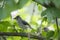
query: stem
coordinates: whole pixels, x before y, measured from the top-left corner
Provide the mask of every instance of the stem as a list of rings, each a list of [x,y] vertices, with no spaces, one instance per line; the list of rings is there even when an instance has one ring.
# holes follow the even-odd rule
[[[59,32],[58,21],[57,16],[56,18],[56,24],[57,28],[58,40],[60,40]]]
[[[32,20],[34,15],[35,9],[35,5],[37,4],[34,3],[32,11],[30,22],[30,24]]]
[[[59,33],[58,21],[57,17],[56,16],[56,20],[57,32]]]
[[[37,29],[37,32],[40,36],[42,29],[42,24],[43,20],[42,20],[40,25]]]

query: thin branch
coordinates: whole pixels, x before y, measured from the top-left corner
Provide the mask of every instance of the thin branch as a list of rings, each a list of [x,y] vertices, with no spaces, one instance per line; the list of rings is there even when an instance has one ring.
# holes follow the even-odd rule
[[[42,20],[40,25],[37,29],[37,32],[40,36],[42,29],[42,24],[43,20]]]
[[[37,4],[34,3],[32,11],[30,22],[30,24],[34,15],[35,9],[35,5]]]
[[[58,18],[56,16],[56,20],[57,32],[59,33],[58,21]]]
[[[47,8],[50,7],[55,7],[55,4],[51,1],[48,6],[46,3],[43,3],[43,4],[36,0],[32,0],[35,2]]]
[[[59,29],[58,22],[58,18],[56,16],[56,20],[57,32],[58,35],[60,34]],[[58,40],[60,40],[60,37],[58,36]]]
[[[19,36],[24,37],[28,37],[28,34],[27,36],[28,33],[23,33],[19,32],[21,33],[17,33],[7,32],[0,32],[0,36]],[[30,34],[30,38],[39,39],[43,39],[45,38],[34,35]]]

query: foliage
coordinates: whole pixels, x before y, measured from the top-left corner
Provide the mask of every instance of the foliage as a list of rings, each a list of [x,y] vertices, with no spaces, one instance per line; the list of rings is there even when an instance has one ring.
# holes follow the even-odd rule
[[[60,37],[60,29],[59,29],[60,27],[57,26],[60,26],[60,25],[58,25],[58,22],[60,23],[58,20],[60,18],[60,0],[0,0],[0,32],[12,32],[12,33],[17,31],[19,34],[20,32],[30,33],[34,35],[36,35],[40,37],[40,36],[46,39],[46,40],[51,40],[52,39],[52,40],[59,40]],[[23,31],[23,29],[19,27],[19,25],[18,25],[17,21],[12,18],[11,12],[16,10],[19,10],[19,12],[16,15],[18,14],[19,16],[21,16],[21,17],[23,20],[27,21],[31,26],[33,29],[28,29]],[[18,40],[28,40],[29,39],[29,37],[21,37],[21,36],[17,36],[17,37],[14,36],[13,38],[12,36],[5,36],[7,40],[17,40],[18,39]],[[26,12],[25,12],[27,9],[26,7],[28,7],[30,5],[31,6],[31,3],[33,3],[33,5],[35,6],[35,8],[34,7],[31,9],[32,10],[32,13],[31,13],[32,15],[29,14],[28,11]],[[35,8],[38,8],[38,10],[37,11],[39,12],[37,13],[38,15],[36,15],[34,13],[35,12]],[[52,26],[54,30],[49,30],[52,29],[52,28],[48,28]],[[0,37],[1,40],[3,39],[3,36]],[[36,39],[32,39],[32,40],[36,40]],[[26,9],[24,9],[24,6]],[[44,10],[45,7],[45,10]],[[42,13],[41,12],[42,11]],[[31,16],[33,16],[31,17]],[[29,9],[29,8],[28,9]],[[39,14],[38,13],[39,13]],[[29,20],[28,20],[29,19]],[[57,19],[57,20],[56,19]],[[57,22],[58,21],[58,22]]]

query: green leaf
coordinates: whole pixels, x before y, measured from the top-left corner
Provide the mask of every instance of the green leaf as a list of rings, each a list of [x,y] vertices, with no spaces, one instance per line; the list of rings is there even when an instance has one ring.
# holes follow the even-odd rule
[[[49,22],[50,22],[57,17],[60,18],[60,10],[56,8],[51,7],[53,8],[48,8],[44,11],[43,11],[41,15],[42,17],[45,16],[46,16]]]
[[[56,33],[58,34],[58,40],[60,39],[60,31]]]
[[[1,21],[0,24],[0,31],[3,32],[1,31],[6,32],[8,27],[12,25],[7,21]]]
[[[46,10],[42,12],[41,16],[44,17],[44,16],[47,17],[48,22],[52,22],[50,21],[53,20],[53,15],[51,14],[51,10],[52,9],[48,8]]]
[[[44,3],[48,5],[50,5],[48,4],[52,1],[50,0],[44,0]]]
[[[42,32],[42,36],[46,37],[46,35],[47,33],[43,31]]]
[[[17,4],[13,1],[15,0],[5,0],[6,4],[5,2],[4,7],[0,8],[0,19],[2,19],[6,18],[10,16],[11,11],[16,10],[23,7],[28,1],[28,0],[23,1],[25,0],[19,0],[19,3]]]
[[[41,4],[46,4],[47,5],[52,1],[50,0],[34,0]]]
[[[38,5],[38,10],[42,11],[42,6],[40,5]]]
[[[0,0],[1,3],[2,0]]]
[[[6,9],[9,9],[9,11],[12,11],[17,9],[15,4],[13,0],[6,0],[6,5],[5,3]]]
[[[22,8],[29,0],[20,0],[18,5],[15,5],[19,7],[17,8]]]
[[[7,17],[9,13],[8,12],[6,9],[2,8],[0,8],[0,19],[3,19]]]
[[[53,19],[53,17],[50,11],[47,11],[47,18],[48,22],[51,22]]]
[[[57,8],[60,8],[60,0],[52,0],[54,4]]]
[[[54,36],[54,31],[50,31],[48,32],[47,33],[47,39],[49,39],[49,38]]]
[[[44,0],[34,0],[42,4],[44,3]]]
[[[20,0],[14,0],[15,3],[18,4]]]
[[[45,17],[44,16],[43,21],[47,21],[47,17]]]
[[[25,7],[23,6],[29,1],[27,0],[23,1],[25,0],[18,0],[18,2],[17,4],[15,0],[6,0],[6,4],[7,6],[11,11],[14,10],[21,8]]]
[[[41,14],[42,18],[44,16],[46,16],[47,12],[46,14],[46,10],[42,12]]]

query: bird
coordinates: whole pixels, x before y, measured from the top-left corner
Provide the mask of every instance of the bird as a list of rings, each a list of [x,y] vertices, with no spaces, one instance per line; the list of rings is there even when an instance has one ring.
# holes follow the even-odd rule
[[[16,19],[17,22],[21,28],[26,29],[27,27],[28,26],[31,30],[32,28],[29,23],[24,20],[19,16],[17,16],[13,19]],[[27,25],[27,26],[26,27],[26,25]]]
[[[24,20],[19,16],[17,16],[13,19],[17,19],[16,20],[20,27],[20,28],[24,29],[22,31],[26,30],[30,28],[30,29],[34,29],[30,26],[30,24]],[[30,30],[27,35],[28,35],[28,40],[30,40]]]

